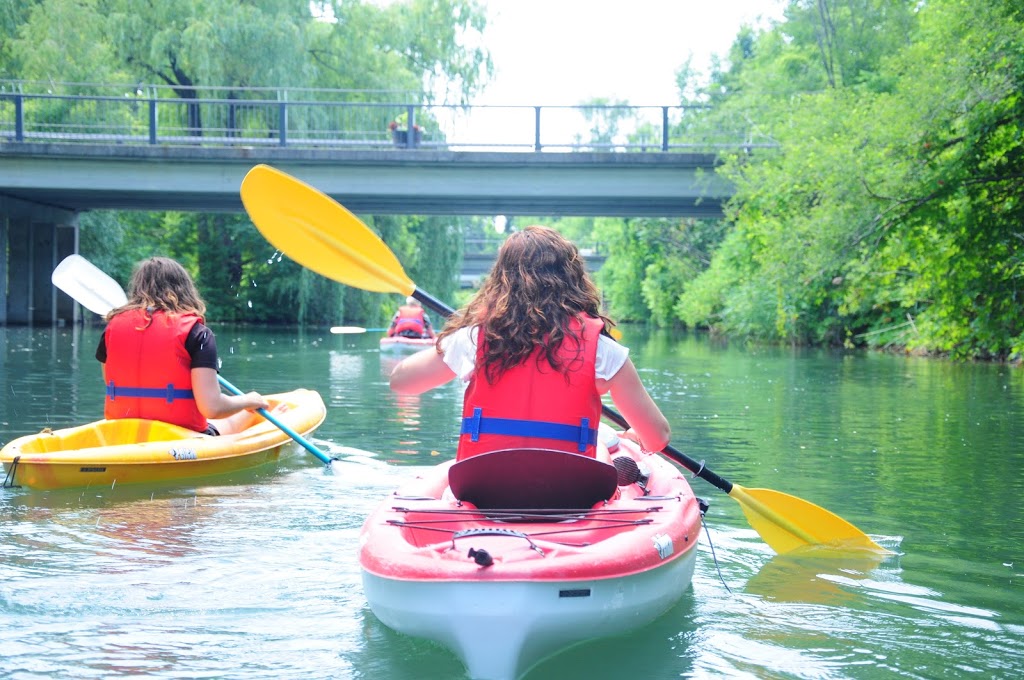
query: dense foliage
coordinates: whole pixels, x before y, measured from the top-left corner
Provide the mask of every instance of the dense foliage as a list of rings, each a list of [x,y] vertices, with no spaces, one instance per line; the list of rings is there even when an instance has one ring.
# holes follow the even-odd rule
[[[595,220],[588,236],[604,243],[611,254],[599,277],[614,317],[690,327],[768,342],[886,347],[966,358],[1020,359],[1024,346],[1021,281],[1024,238],[1024,5],[996,0],[843,0],[792,0],[782,21],[760,32],[745,27],[706,78],[684,63],[678,74],[682,103],[709,105],[672,131],[676,139],[747,140],[745,149],[725,155],[721,171],[737,187],[723,223],[694,220]]]
[[[743,150],[724,154],[720,172],[737,187],[723,220],[574,218],[513,220],[553,223],[579,242],[599,243],[609,258],[598,277],[613,318],[700,329],[772,342],[888,347],[968,358],[1020,359],[1024,346],[1020,285],[1024,248],[1024,5],[998,0],[790,0],[783,20],[763,29],[744,28],[706,76],[683,63],[678,76],[681,104],[698,104],[672,132],[673,139],[745,140]],[[473,0],[405,0],[389,3],[288,0],[11,0],[0,9],[0,77],[45,81],[163,83],[185,100],[202,85],[401,89],[418,97],[470,101],[492,72],[488,53],[464,38],[481,32],[486,18]],[[83,218],[82,251],[125,280],[133,260],[157,251],[179,258],[195,272],[217,318],[294,323],[378,322],[395,301],[328,283],[273,253],[241,215],[96,213]],[[454,282],[462,235],[490,233],[484,219],[393,217],[365,218],[393,247],[415,281],[442,298],[458,301]],[[593,144],[607,146],[624,134],[649,140],[652,130],[625,131],[626,121],[607,113],[589,119]]]
[[[1021,283],[1024,230],[1024,8],[1001,0],[930,0],[925,3],[898,0],[792,1],[784,22],[763,33],[742,32],[727,59],[698,94],[713,105],[704,123],[717,129],[739,119],[755,121],[759,135],[778,146],[732,155],[723,170],[738,188],[728,211],[729,230],[705,272],[676,284],[674,315],[687,325],[787,342],[893,346],[966,358],[1017,358],[1024,347]]]

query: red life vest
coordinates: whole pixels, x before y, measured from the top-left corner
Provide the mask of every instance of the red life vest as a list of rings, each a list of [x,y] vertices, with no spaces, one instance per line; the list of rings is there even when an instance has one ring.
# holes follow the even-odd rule
[[[201,432],[207,428],[208,422],[198,409],[193,395],[191,379],[191,360],[184,344],[192,327],[203,319],[193,314],[168,314],[162,311],[152,312],[152,321],[147,324],[145,310],[137,309],[120,313],[111,319],[105,331],[107,354],[105,373],[107,382],[104,415],[105,419],[136,418],[160,420]]]
[[[580,347],[570,339],[564,340],[558,355],[569,368],[567,374],[552,368],[538,348],[522,363],[504,372],[493,385],[487,381],[483,364],[484,342],[478,345],[477,364],[464,396],[463,416],[457,455],[457,461],[488,451],[512,448],[542,448],[560,450],[594,457],[602,402],[596,386],[595,367],[598,339],[603,326],[603,320],[587,317],[572,323],[573,330],[582,337]]]
[[[409,305],[402,305],[398,310],[398,316],[396,324],[389,334],[392,336],[401,334],[405,332],[411,331],[423,337],[428,335],[425,328],[425,323],[424,310],[420,307]]]

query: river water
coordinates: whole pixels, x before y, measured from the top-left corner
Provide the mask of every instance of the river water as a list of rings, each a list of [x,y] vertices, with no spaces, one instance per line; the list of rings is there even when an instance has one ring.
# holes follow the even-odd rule
[[[785,491],[823,506],[855,524],[897,554],[880,560],[790,558],[775,556],[745,520],[736,501],[698,479],[694,490],[711,503],[691,589],[677,606],[651,625],[629,635],[575,647],[535,667],[526,680],[629,678],[1017,678],[1024,666],[1024,372],[1002,365],[962,365],[911,357],[717,344],[705,338],[627,331],[624,339],[650,390],[673,424],[673,445],[736,484]],[[362,519],[403,479],[452,455],[461,388],[453,384],[418,397],[397,397],[387,388],[387,376],[399,355],[378,351],[378,336],[215,326],[225,377],[239,388],[274,394],[302,386],[318,390],[328,405],[328,418],[311,439],[337,461],[328,469],[298,446],[273,467],[171,487],[122,487],[48,491],[0,488],[0,678],[274,678],[456,679],[466,677],[457,659],[439,646],[393,633],[374,618],[362,593],[356,550]],[[0,440],[97,419],[102,411],[101,377],[94,357],[97,329],[0,328]]]

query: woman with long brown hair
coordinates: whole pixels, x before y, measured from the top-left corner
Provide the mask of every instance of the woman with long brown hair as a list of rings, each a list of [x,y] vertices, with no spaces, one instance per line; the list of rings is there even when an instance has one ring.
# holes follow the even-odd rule
[[[153,257],[137,263],[129,285],[127,303],[106,314],[107,324],[96,351],[96,358],[102,363],[106,393],[104,415],[106,419],[143,418],[169,422],[203,433],[214,435],[231,432],[230,421],[222,420],[214,424],[207,419],[225,419],[244,410],[253,411],[270,406],[256,391],[241,395],[228,395],[221,392],[217,376],[219,365],[215,336],[205,324],[206,307],[191,277],[180,263],[166,257]]]
[[[608,393],[632,428],[624,434],[652,452],[664,448],[670,439],[670,426],[645,389],[626,349],[610,336],[611,320],[600,312],[600,298],[576,246],[549,227],[530,226],[506,238],[487,281],[467,305],[448,320],[435,346],[402,360],[391,373],[391,389],[401,394],[418,394],[458,377],[469,383],[465,395],[457,459],[461,460],[483,452],[516,447],[543,448],[595,456],[596,432],[601,413],[601,395]]]

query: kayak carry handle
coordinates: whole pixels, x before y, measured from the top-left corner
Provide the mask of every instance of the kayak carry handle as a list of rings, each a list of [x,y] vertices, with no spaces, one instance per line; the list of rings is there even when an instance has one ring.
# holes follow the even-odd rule
[[[544,553],[543,550],[533,542],[532,538],[527,534],[516,530],[495,528],[480,528],[476,529],[471,529],[454,532],[452,536],[452,549],[455,549],[455,542],[457,539],[474,536],[493,535],[521,538],[529,543],[530,548],[534,550],[543,557]],[[479,552],[471,549],[470,553]],[[471,553],[469,557],[474,557]]]

